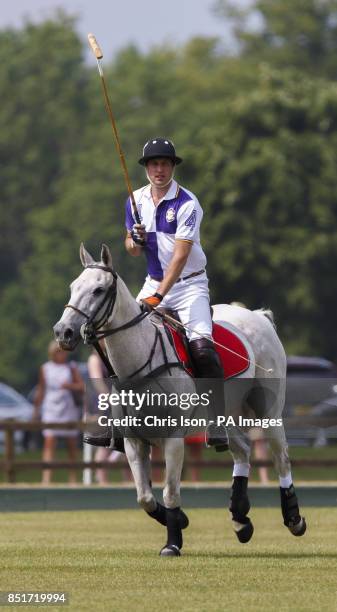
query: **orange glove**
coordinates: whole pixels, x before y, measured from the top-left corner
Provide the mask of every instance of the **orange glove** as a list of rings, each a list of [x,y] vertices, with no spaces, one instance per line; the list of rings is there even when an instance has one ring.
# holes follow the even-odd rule
[[[163,298],[163,296],[158,293],[155,293],[155,294],[146,298],[143,298],[141,301],[143,305],[144,309],[150,312],[158,306],[161,302]]]

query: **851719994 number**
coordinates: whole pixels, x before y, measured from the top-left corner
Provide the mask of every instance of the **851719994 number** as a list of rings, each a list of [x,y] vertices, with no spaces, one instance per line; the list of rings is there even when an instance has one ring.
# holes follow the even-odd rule
[[[40,604],[49,605],[67,605],[69,602],[69,598],[67,593],[61,592],[20,592],[10,591],[8,592],[0,592],[0,605],[9,605],[13,604],[18,605],[42,605]]]

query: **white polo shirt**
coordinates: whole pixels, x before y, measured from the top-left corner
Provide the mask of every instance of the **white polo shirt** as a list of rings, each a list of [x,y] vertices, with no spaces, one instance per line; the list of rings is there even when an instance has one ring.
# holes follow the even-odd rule
[[[180,186],[173,180],[169,190],[156,207],[152,198],[150,184],[134,192],[135,201],[141,221],[145,226],[147,238],[144,250],[146,257],[148,274],[154,278],[162,280],[173,254],[176,239],[185,240],[193,243],[192,248],[181,276],[186,276],[204,269],[206,265],[206,257],[200,245],[200,228],[203,212],[196,196],[188,190]],[[126,227],[129,232],[136,222],[132,210],[130,198],[127,199],[126,206]]]

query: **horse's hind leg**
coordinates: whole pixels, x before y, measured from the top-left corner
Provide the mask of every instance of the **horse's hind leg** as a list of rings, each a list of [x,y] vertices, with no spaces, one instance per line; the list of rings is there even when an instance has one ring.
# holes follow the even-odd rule
[[[187,517],[180,507],[180,485],[184,454],[184,439],[180,438],[174,439],[164,439],[164,450],[166,466],[166,475],[163,496],[166,514],[167,530],[167,542],[160,552],[160,556],[180,556],[180,551],[183,545],[182,529],[186,528],[189,522]]]
[[[273,454],[275,468],[279,476],[280,487],[281,507],[284,524],[294,536],[303,536],[306,530],[306,523],[305,518],[301,516],[297,497],[292,479],[291,468],[288,452],[288,447],[283,425],[280,427],[269,427],[268,432],[269,443]]]
[[[249,462],[250,454],[250,441],[244,433],[238,426],[229,430],[229,448],[234,460],[233,477],[232,489],[230,505],[229,509],[232,515],[233,527],[238,540],[242,543],[247,543],[251,538],[253,534],[254,528],[252,523],[248,516],[250,508],[250,504],[248,496],[248,481],[250,466]]]

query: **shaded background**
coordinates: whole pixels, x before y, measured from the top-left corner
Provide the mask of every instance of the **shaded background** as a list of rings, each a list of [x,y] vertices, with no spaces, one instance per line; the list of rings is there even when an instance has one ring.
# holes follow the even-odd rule
[[[78,248],[82,239],[96,257],[103,241],[110,245],[117,270],[135,293],[143,281],[144,262],[125,257],[123,212],[126,190],[104,108],[97,70],[88,54],[85,32],[93,30],[106,53],[104,66],[113,105],[134,188],[144,181],[143,172],[137,161],[142,145],[149,137],[162,135],[172,138],[185,161],[176,178],[198,195],[205,212],[201,239],[207,253],[213,303],[241,300],[252,308],[269,307],[274,311],[280,335],[289,353],[319,354],[333,360],[337,357],[335,322],[337,295],[335,290],[337,195],[337,0],[257,0],[246,5],[226,1],[171,4],[164,8],[149,0],[136,9],[127,1],[115,12],[98,1],[90,11],[88,2],[66,2],[66,12],[50,12],[51,3],[26,2],[2,10],[0,40],[0,118],[1,344],[0,379],[25,392],[35,383],[39,364],[45,360],[47,342],[69,296],[68,285],[80,271]],[[31,14],[24,22],[20,17],[24,12]],[[87,357],[86,348],[78,358]]]

